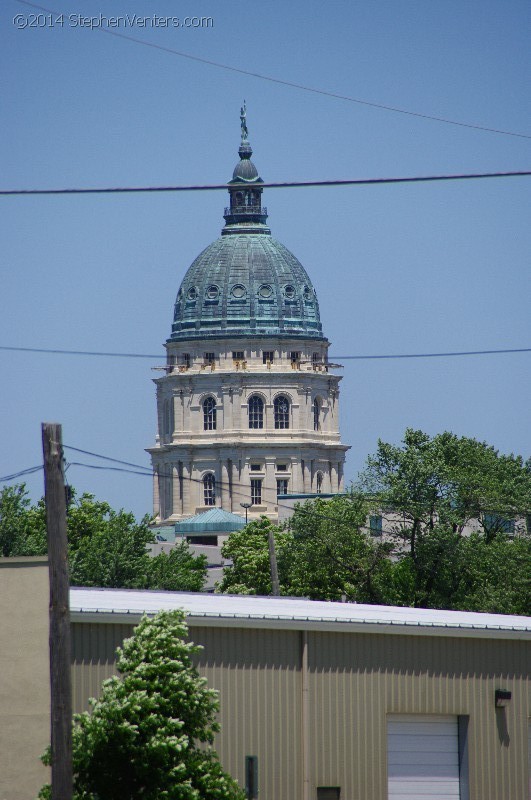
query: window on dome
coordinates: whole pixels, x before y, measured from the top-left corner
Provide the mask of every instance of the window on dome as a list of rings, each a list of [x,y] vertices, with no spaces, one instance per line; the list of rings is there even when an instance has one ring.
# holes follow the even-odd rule
[[[301,352],[299,351],[292,351],[290,354],[290,358],[292,365],[298,365],[300,364],[301,356]]]
[[[196,299],[198,294],[196,289],[195,287],[191,287],[188,291],[187,296],[188,300],[192,301]]]
[[[216,499],[216,482],[214,474],[208,472],[203,478],[203,483],[204,505],[207,506],[214,506]]]
[[[284,287],[284,296],[288,299],[293,299],[295,296],[296,292],[294,286],[290,285],[288,285]]]
[[[269,285],[263,285],[259,287],[258,293],[260,298],[267,299],[271,297],[273,293],[273,288]]]
[[[280,395],[274,399],[274,419],[275,429],[285,429],[289,428],[289,400],[284,395]]]
[[[207,366],[211,366],[216,363],[215,362],[215,353],[211,352],[205,352],[204,355],[204,365]]]
[[[188,353],[184,353],[181,355],[182,363],[188,370],[190,368],[191,360],[190,354]]]
[[[303,291],[303,295],[305,300],[308,301],[312,299],[312,293],[311,289],[307,286],[305,286]]]
[[[248,404],[249,426],[250,429],[263,429],[263,415],[264,406],[262,398],[257,395],[252,395],[249,399]]]
[[[233,361],[243,361],[245,357],[245,355],[244,351],[233,351],[232,353],[232,357]]]
[[[206,398],[203,402],[204,428],[207,431],[212,430],[216,430],[217,423],[216,400],[211,396]]]
[[[217,286],[213,285],[212,285],[210,286],[209,286],[206,292],[206,297],[210,300],[214,300],[218,298],[219,294],[219,290]]]
[[[233,297],[237,299],[241,299],[245,297],[246,295],[246,291],[245,287],[241,284],[237,284],[232,287],[231,293]]]
[[[272,364],[274,360],[274,351],[263,351],[263,364]]]

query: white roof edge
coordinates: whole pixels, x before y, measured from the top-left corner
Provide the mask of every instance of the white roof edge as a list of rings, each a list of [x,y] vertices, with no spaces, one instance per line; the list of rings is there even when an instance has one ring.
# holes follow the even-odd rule
[[[151,615],[162,609],[184,608],[190,626],[232,627],[349,632],[382,633],[454,637],[531,639],[531,617],[522,617],[478,613],[376,606],[311,601],[299,598],[264,598],[253,596],[236,596],[150,591],[89,589],[74,587],[71,591],[71,621],[85,623],[94,622],[136,624],[144,613]]]

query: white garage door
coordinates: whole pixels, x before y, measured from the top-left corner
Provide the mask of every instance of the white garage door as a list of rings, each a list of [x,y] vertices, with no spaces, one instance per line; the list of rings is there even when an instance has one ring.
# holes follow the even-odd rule
[[[458,728],[457,717],[418,715],[389,715],[388,721],[388,800],[460,800],[459,782]]]

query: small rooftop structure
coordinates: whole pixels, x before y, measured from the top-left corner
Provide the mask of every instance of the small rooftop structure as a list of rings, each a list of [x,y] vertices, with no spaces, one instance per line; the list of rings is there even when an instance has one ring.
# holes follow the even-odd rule
[[[245,519],[240,515],[228,512],[219,507],[215,507],[206,511],[189,518],[176,523],[175,526],[175,535],[176,539],[183,536],[195,536],[202,535],[206,533],[218,534],[229,533],[242,529],[246,524]]]

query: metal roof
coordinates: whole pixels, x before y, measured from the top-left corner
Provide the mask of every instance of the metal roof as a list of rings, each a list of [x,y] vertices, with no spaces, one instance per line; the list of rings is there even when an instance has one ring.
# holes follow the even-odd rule
[[[232,595],[71,587],[70,593],[71,618],[75,622],[136,622],[143,613],[154,614],[162,610],[185,609],[190,625],[302,629],[369,633],[422,634],[445,636],[477,636],[485,638],[531,638],[531,617],[527,617],[469,612],[315,601],[299,598],[267,597]]]
[[[186,341],[198,339],[228,337],[275,336],[323,339],[317,295],[307,273],[296,257],[283,245],[271,237],[271,231],[266,224],[267,210],[261,204],[262,182],[254,165],[250,160],[252,150],[247,141],[239,149],[240,161],[229,184],[230,206],[225,209],[226,224],[219,239],[210,244],[194,261],[187,271],[177,293],[170,341]]]
[[[196,535],[209,532],[216,533],[228,533],[242,529],[246,524],[245,519],[240,515],[228,512],[219,507],[215,507],[206,511],[184,520],[180,521],[175,524],[175,533],[176,537],[183,535]]]

